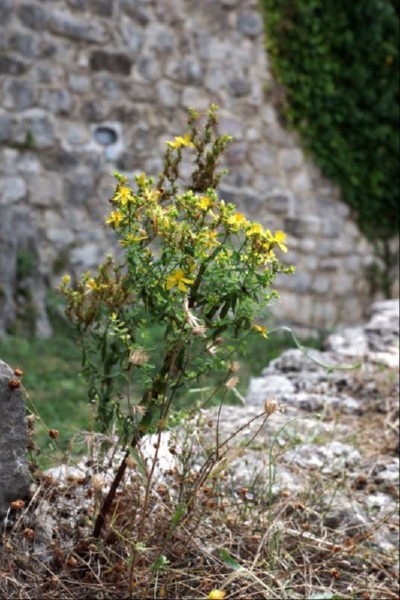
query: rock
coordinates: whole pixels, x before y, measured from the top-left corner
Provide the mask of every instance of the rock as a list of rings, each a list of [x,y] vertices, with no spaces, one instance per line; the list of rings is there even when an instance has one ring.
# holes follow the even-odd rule
[[[302,468],[314,470],[319,470],[323,473],[335,473],[355,467],[361,460],[361,455],[353,446],[336,441],[330,443],[322,446],[314,444],[302,444],[294,449],[287,452],[282,456],[282,460],[290,464],[296,464]]]
[[[29,492],[30,478],[26,456],[28,437],[25,409],[24,396],[19,377],[10,366],[0,360],[0,412],[1,416],[0,423],[0,517],[4,516],[10,507],[11,502],[19,499],[23,500],[27,497]]]

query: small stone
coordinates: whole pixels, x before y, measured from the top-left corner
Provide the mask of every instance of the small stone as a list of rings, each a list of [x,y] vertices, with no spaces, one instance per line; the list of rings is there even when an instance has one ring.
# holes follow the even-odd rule
[[[58,90],[50,89],[46,89],[42,94],[40,102],[41,106],[42,106],[50,111],[55,114],[68,114],[72,107],[72,100],[71,96],[67,90],[60,89]]]
[[[83,93],[89,91],[91,86],[91,82],[90,78],[84,75],[74,74],[70,74],[68,80],[70,89],[75,92],[79,93]]]
[[[26,65],[21,61],[6,55],[0,55],[0,75],[19,75],[23,74],[26,70]]]
[[[4,103],[4,107],[17,111],[23,111],[33,106],[35,101],[34,89],[29,82],[22,80],[11,80],[6,87]]]
[[[0,177],[0,205],[5,205],[17,202],[22,199],[26,196],[27,188],[25,180],[20,177],[10,176]]]
[[[137,64],[137,69],[139,74],[145,79],[149,81],[157,81],[160,77],[160,69],[159,62],[149,55],[143,55],[139,60]]]
[[[321,228],[321,219],[315,216],[309,215],[310,216],[298,217],[289,217],[285,219],[284,229],[286,233],[294,236],[302,238],[310,236],[314,236],[320,232]]]
[[[12,368],[0,360],[0,412],[1,416],[0,423],[0,516],[4,516],[10,507],[10,502],[27,499],[29,491],[30,479],[26,456],[26,449],[28,442],[28,437],[24,397],[24,393],[21,387],[16,388],[10,387],[9,383],[15,378]]]
[[[9,39],[9,47],[16,52],[20,53],[24,58],[35,59],[40,53],[40,37],[35,37],[30,34],[17,31],[12,34]],[[26,68],[24,64],[24,70]]]
[[[202,84],[203,76],[202,72],[202,68],[199,62],[192,58],[185,58],[179,62],[171,65],[168,70],[167,74],[178,81],[182,84],[187,85],[193,85],[198,86]]]
[[[270,375],[266,377],[250,378],[249,387],[246,396],[246,402],[253,405],[256,404],[261,406],[268,396],[276,396],[278,399],[287,394],[293,394],[295,390],[294,386],[290,380],[283,375]]]
[[[131,21],[124,17],[123,17],[120,24],[123,40],[126,46],[129,50],[132,56],[135,56],[139,54],[143,46],[144,42],[144,35],[142,29],[134,26]]]
[[[93,176],[90,172],[84,171],[85,172],[78,171],[74,171],[72,180],[66,180],[64,186],[64,196],[68,205],[80,205],[85,204],[90,200],[94,193],[95,183]]]
[[[178,106],[180,95],[180,91],[177,87],[165,80],[161,80],[161,81],[157,83],[157,94],[160,104],[167,107],[173,108]]]
[[[75,248],[71,251],[71,262],[75,267],[79,267],[79,269],[92,269],[96,267],[100,261],[101,255],[98,245],[94,243],[87,243],[79,246]]]
[[[246,96],[251,93],[251,85],[249,77],[244,72],[240,73],[238,72],[231,77],[228,82],[228,88],[231,95],[238,98]]]
[[[59,174],[47,173],[44,175],[40,175],[29,183],[30,201],[34,206],[41,207],[50,207],[60,205],[62,198],[62,181]]]
[[[107,42],[108,36],[104,28],[99,24],[93,21],[85,21],[76,18],[66,11],[54,11],[51,16],[50,23],[50,29],[53,33],[79,41],[84,41],[92,43],[97,43],[101,44]]]
[[[10,21],[15,9],[14,10],[15,3],[14,5],[14,0],[0,0],[0,23],[3,28],[7,26],[9,22]]]
[[[254,11],[247,11],[238,13],[237,26],[237,30],[244,35],[249,37],[254,38],[261,34],[263,31],[263,24],[262,19],[260,14]]]
[[[48,22],[48,16],[46,11],[39,5],[34,4],[31,2],[23,4],[19,7],[19,16],[22,22],[25,26],[39,31],[43,31],[46,27]]]

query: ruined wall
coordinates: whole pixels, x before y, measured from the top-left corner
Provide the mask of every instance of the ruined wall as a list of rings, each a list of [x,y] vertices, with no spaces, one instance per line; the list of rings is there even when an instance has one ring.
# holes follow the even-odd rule
[[[29,307],[36,319],[38,332],[45,335],[49,330],[45,306],[46,293],[66,270],[76,272],[95,268],[104,253],[116,246],[112,236],[101,224],[109,210],[108,202],[114,182],[111,174],[114,169],[130,174],[144,170],[148,174],[158,174],[166,139],[185,131],[187,106],[204,109],[213,101],[220,106],[220,129],[235,136],[226,158],[230,173],[221,183],[221,197],[237,203],[242,211],[272,228],[283,228],[289,235],[288,261],[297,266],[297,275],[280,280],[281,302],[274,307],[274,314],[290,321],[315,327],[329,327],[338,322],[356,322],[361,319],[366,300],[365,266],[371,259],[371,250],[350,217],[348,207],[340,201],[337,189],[323,177],[302,151],[294,133],[287,132],[280,123],[275,106],[276,89],[270,73],[264,48],[263,25],[256,0],[0,0],[0,333]]]

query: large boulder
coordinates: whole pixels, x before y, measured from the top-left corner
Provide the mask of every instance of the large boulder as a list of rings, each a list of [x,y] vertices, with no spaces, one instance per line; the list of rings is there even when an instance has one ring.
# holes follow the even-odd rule
[[[28,433],[23,390],[22,389],[18,372],[14,370],[4,362],[0,360],[0,518],[6,514],[12,501],[26,498],[29,492],[30,478],[26,456],[28,439]]]

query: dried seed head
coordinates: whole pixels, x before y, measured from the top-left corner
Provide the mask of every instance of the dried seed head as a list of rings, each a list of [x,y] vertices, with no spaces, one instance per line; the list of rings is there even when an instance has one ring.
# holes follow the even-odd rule
[[[229,367],[229,371],[233,373],[238,371],[240,368],[239,362],[235,361],[231,363]]]
[[[55,429],[50,429],[48,433],[49,437],[52,439],[58,439],[59,437],[59,431]]]
[[[275,412],[279,410],[278,400],[274,397],[269,397],[265,400],[264,405],[264,410],[267,415],[273,414]]]
[[[19,499],[10,503],[11,508],[14,510],[20,510],[24,508],[25,504],[25,503],[23,500]]]
[[[35,534],[34,530],[30,528],[25,528],[23,532],[23,536],[27,539],[31,540],[34,539],[35,535]]]
[[[228,390],[235,388],[239,380],[239,378],[235,376],[232,377],[226,381],[225,386]]]
[[[23,371],[18,367],[14,369],[14,373],[17,377],[21,377],[23,375]]]
[[[125,460],[127,467],[133,469],[136,467],[136,462],[132,456],[128,456]]]
[[[21,383],[19,380],[15,379],[10,379],[8,383],[9,387],[12,389],[16,389],[20,387]]]
[[[200,325],[192,328],[192,333],[197,336],[201,337],[205,337],[205,336],[207,329],[205,326]]]
[[[132,365],[137,366],[141,366],[149,361],[149,354],[144,351],[144,350],[140,348],[138,349],[132,349],[129,356],[129,363]]]

